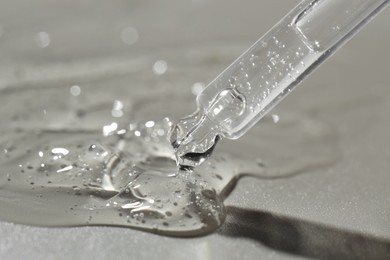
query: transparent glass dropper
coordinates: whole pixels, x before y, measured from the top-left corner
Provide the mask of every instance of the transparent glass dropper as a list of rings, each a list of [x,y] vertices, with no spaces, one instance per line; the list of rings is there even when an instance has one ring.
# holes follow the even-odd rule
[[[389,4],[390,0],[304,0],[289,13],[208,85],[197,97],[197,111],[193,114],[179,120],[171,129],[170,140],[175,150],[178,164],[185,167],[194,167],[200,164],[208,158],[220,138],[236,139],[240,137],[254,125],[317,67],[328,58],[381,10]]]

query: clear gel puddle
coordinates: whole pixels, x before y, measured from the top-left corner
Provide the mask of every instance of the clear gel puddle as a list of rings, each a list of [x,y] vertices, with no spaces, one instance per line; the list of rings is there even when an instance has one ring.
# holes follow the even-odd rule
[[[170,145],[166,140],[165,133],[169,130],[170,122],[166,120],[160,123],[153,121],[154,127],[146,127],[144,123],[130,130],[122,129],[105,137],[95,133],[74,130],[71,134],[64,130],[21,133],[14,136],[14,146],[7,149],[9,163],[6,164],[6,176],[2,176],[1,193],[1,208],[14,209],[10,211],[2,211],[1,216],[6,220],[30,224],[55,226],[69,225],[102,224],[128,226],[165,234],[195,235],[209,232],[217,227],[223,222],[225,215],[221,194],[223,190],[236,174],[234,166],[226,162],[217,164],[218,160],[227,160],[215,158],[213,162],[193,172],[178,171]],[[27,140],[30,144],[28,149],[24,150],[23,145]]]
[[[172,123],[168,118],[158,117],[150,121],[150,113],[146,110],[158,109],[159,103],[173,103],[170,96],[143,97],[134,92],[128,99],[120,101],[115,98],[131,92],[127,84],[118,84],[107,92],[106,81],[100,87],[62,87],[38,88],[24,87],[3,90],[0,100],[7,109],[0,112],[2,123],[0,130],[0,219],[10,222],[44,226],[110,225],[130,227],[160,234],[180,236],[192,236],[210,233],[223,224],[226,214],[223,202],[232,190],[239,178],[245,176],[267,179],[288,177],[311,167],[320,167],[334,162],[333,136],[324,125],[304,116],[288,116],[276,127],[273,121],[264,119],[259,127],[263,128],[261,135],[250,134],[254,141],[247,143],[243,140],[240,145],[225,150],[225,155],[217,151],[207,162],[192,171],[179,170],[175,162],[174,151],[166,137]],[[282,162],[275,166],[267,166],[267,161],[245,158],[245,148],[251,149],[251,145],[256,146],[257,154],[265,153],[281,157]],[[287,129],[291,137],[283,142],[281,133]],[[184,99],[178,102],[168,112],[187,103]],[[295,158],[282,157],[286,150],[289,155]],[[132,76],[139,77],[144,80],[143,73]],[[158,84],[164,85],[164,79],[160,79]],[[177,74],[172,77],[181,80]],[[150,90],[137,90],[144,93]],[[303,152],[297,151],[298,146]],[[281,142],[286,146],[281,148]]]

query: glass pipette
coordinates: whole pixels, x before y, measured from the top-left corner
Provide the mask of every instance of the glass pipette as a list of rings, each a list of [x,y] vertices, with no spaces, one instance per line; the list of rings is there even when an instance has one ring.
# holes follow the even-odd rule
[[[317,67],[328,58],[381,10],[389,4],[390,0],[304,0],[298,5],[208,85],[197,97],[197,111],[191,115],[180,119],[171,129],[170,140],[175,150],[178,164],[184,167],[194,167],[200,164],[208,158],[220,138],[236,139],[240,137],[254,125]]]

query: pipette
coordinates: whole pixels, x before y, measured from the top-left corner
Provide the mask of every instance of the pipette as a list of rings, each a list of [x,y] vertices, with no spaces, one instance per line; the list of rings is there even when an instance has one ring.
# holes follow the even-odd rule
[[[170,140],[175,150],[178,164],[184,167],[194,167],[200,164],[209,157],[217,142],[220,138],[237,139],[243,135],[277,104],[293,90],[299,83],[354,35],[378,13],[388,5],[390,0],[303,0],[289,13],[208,85],[197,97],[197,111],[191,115],[180,119],[171,129]]]

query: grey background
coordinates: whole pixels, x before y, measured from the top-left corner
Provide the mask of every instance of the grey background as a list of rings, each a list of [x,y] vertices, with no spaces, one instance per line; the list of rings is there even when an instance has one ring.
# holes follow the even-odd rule
[[[334,164],[288,178],[261,180],[250,178],[243,178],[225,204],[230,206],[227,221],[221,230],[209,236],[185,239],[165,237],[125,228],[102,227],[52,228],[33,227],[0,222],[0,259],[136,259],[241,259],[360,258],[389,258],[390,244],[390,156],[389,79],[390,9],[384,11],[358,35],[307,80],[276,109],[282,118],[285,110],[303,111],[310,108],[318,119],[331,126],[337,134],[338,159]],[[58,1],[51,0],[19,1],[4,0],[0,4],[0,88],[15,87],[25,83],[64,80],[81,77],[88,64],[111,61],[124,61],[145,56],[163,57],[163,53],[176,51],[229,48],[238,55],[292,8],[299,1],[267,0],[228,1],[224,0],[162,1],[112,1],[78,0]],[[139,40],[133,45],[125,45],[120,37],[121,30],[129,26],[137,28]],[[49,32],[51,41],[47,48],[39,48],[34,39],[39,31]],[[199,81],[207,82],[230,63],[223,61]],[[246,151],[244,146],[243,153],[256,153],[256,149]],[[228,151],[230,142],[220,149]],[[62,66],[74,68],[66,71],[61,70]],[[96,69],[96,74],[104,70],[104,66]],[[182,63],[191,64],[191,60],[183,59]],[[238,143],[243,144],[249,141],[244,138]],[[45,68],[51,73],[41,73]]]

